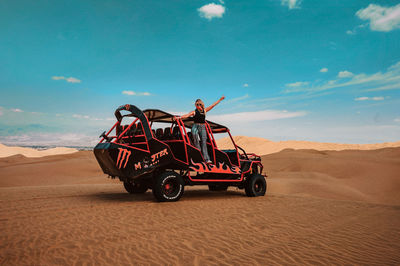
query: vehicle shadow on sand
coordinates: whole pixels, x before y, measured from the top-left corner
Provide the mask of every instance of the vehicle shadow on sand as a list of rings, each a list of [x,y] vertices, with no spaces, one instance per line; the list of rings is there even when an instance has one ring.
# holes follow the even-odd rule
[[[88,196],[93,199],[96,200],[106,201],[123,202],[133,202],[138,201],[136,202],[145,201],[150,201],[155,200],[151,191],[149,191],[143,194],[130,194],[126,192],[116,193],[112,193],[102,192],[89,195]]]
[[[130,194],[126,192],[116,193],[112,193],[102,192],[88,195],[91,199],[104,201],[111,202],[154,202],[156,201],[151,191],[147,191],[146,193],[142,194]],[[228,198],[245,196],[245,194],[241,191],[230,190],[226,191],[216,191],[200,190],[190,189],[185,191],[180,201],[188,199],[191,200],[213,200],[221,198]]]
[[[184,192],[184,194],[181,199],[182,200],[188,199],[193,200],[214,200],[220,198],[233,198],[240,197],[245,195],[242,191],[236,190],[219,191],[199,190],[192,189]]]

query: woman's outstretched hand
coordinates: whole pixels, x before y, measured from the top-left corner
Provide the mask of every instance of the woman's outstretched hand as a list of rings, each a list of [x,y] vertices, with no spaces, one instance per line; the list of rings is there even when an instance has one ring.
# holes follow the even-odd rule
[[[211,105],[206,108],[205,107],[206,112],[210,112],[209,111],[223,100],[225,99],[225,96],[222,96],[219,100],[215,102]]]

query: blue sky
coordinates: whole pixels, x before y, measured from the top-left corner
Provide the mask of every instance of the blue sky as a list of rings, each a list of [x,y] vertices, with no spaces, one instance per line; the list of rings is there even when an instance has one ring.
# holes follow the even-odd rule
[[[113,110],[126,102],[142,108],[157,108],[177,113],[191,112],[195,98],[202,98],[208,106],[224,94],[226,99],[208,114],[208,118],[229,126],[234,135],[258,136],[277,141],[293,139],[330,142],[369,143],[400,140],[400,4],[396,1],[313,1],[309,0],[217,1],[15,1],[0,1],[0,142],[11,144],[93,145],[97,140],[97,136],[113,124]]]

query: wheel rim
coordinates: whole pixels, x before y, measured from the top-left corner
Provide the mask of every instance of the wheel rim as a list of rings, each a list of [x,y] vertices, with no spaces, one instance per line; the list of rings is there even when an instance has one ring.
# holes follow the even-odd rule
[[[163,186],[163,192],[166,196],[171,197],[169,196],[173,196],[177,193],[178,187],[178,183],[173,180],[170,179],[166,181]]]
[[[257,180],[254,184],[254,190],[257,194],[258,193],[262,192],[263,188],[263,184],[261,180]]]

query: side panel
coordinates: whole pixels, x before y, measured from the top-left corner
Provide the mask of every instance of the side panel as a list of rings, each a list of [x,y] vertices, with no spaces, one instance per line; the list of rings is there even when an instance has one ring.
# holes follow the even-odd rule
[[[237,167],[235,166],[231,167],[228,165],[222,162],[223,163],[218,162],[217,165],[204,163],[205,162],[199,163],[192,162],[189,168],[192,171],[206,173],[224,174],[233,175],[239,175],[241,174],[241,170]]]
[[[263,166],[263,164],[262,166],[261,161],[259,161],[253,160],[255,161],[249,160],[241,160],[241,169],[244,174],[248,174],[253,172],[253,167],[257,166],[261,167],[260,168],[262,172]]]
[[[188,155],[189,162],[198,162],[196,163],[204,162],[204,158],[202,156],[201,152],[197,148],[190,146],[192,145],[187,145]]]
[[[238,158],[237,151],[236,149],[233,149],[229,150],[222,150],[229,158],[231,163],[235,165],[239,165],[239,164]]]
[[[134,178],[153,171],[157,167],[169,164],[172,158],[171,153],[167,145],[164,146],[160,145],[152,145],[154,146],[151,153],[136,149],[122,144],[110,143],[98,143],[94,149],[94,154],[104,173],[113,176],[129,178]]]
[[[232,167],[232,164],[228,155],[224,152],[220,150],[216,149],[215,148],[215,153],[217,162],[223,162],[230,167]]]
[[[185,143],[182,141],[165,141],[166,145],[167,143],[171,149],[172,150],[175,157],[177,159],[183,162],[187,162],[185,147]]]

